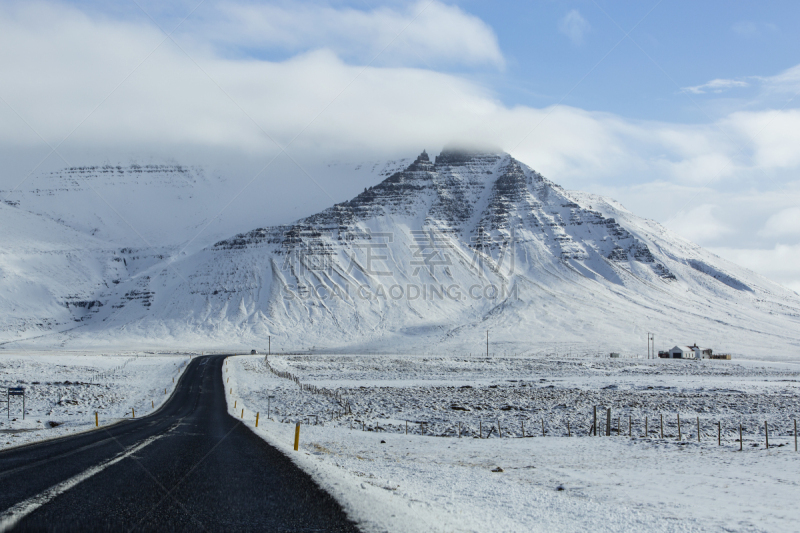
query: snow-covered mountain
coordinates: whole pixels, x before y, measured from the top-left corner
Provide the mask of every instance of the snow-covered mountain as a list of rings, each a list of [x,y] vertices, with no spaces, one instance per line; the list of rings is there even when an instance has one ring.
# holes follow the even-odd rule
[[[70,329],[69,333],[47,337],[74,344],[135,342],[193,345],[236,343],[261,347],[268,335],[280,349],[336,348],[380,351],[483,350],[486,329],[491,331],[492,351],[524,351],[570,344],[602,350],[646,352],[646,332],[654,332],[659,348],[695,342],[725,351],[772,356],[797,355],[800,348],[800,295],[728,262],[675,235],[653,221],[637,217],[610,199],[563,189],[507,154],[449,149],[432,160],[424,152],[412,162],[372,165],[373,176],[389,175],[352,199],[289,225],[254,229],[223,239],[191,253],[171,253],[181,246],[181,235],[159,247],[104,248],[97,239],[110,231],[100,224],[96,232],[64,213],[54,221],[28,213],[41,227],[16,242],[3,243],[3,326],[5,340]],[[50,287],[29,273],[45,278],[52,269],[60,270],[59,289],[33,299],[48,302],[34,326],[35,311],[21,305],[30,292]],[[20,206],[0,206],[0,217],[17,224]],[[4,282],[16,270],[27,273],[10,285]],[[63,238],[46,228],[47,224],[58,226]],[[54,253],[60,259],[43,261]]]

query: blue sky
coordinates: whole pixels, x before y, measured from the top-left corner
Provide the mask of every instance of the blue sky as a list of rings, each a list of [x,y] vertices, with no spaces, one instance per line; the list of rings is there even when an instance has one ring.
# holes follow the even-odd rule
[[[604,0],[497,2],[427,0],[379,2],[204,0],[45,1],[27,2],[8,0],[0,5],[0,99],[0,160],[2,185],[12,187],[29,173],[68,161],[85,163],[150,158],[205,165],[227,175],[297,184],[304,194],[297,205],[271,204],[267,223],[285,222],[351,196],[369,184],[326,173],[325,161],[414,156],[424,148],[433,153],[452,141],[499,146],[563,186],[612,196],[635,213],[658,221],[687,238],[793,288],[800,285],[800,185],[800,31],[800,2],[611,2]]]
[[[508,66],[497,89],[506,103],[541,107],[557,102],[586,109],[611,112],[630,118],[687,122],[703,122],[743,103],[753,94],[752,86],[709,95],[687,94],[682,88],[702,85],[712,79],[728,79],[745,81],[754,76],[771,76],[797,64],[800,47],[800,32],[794,31],[800,21],[800,5],[796,2],[740,2],[736,1],[668,2],[641,1],[637,2],[580,1],[572,2],[527,2],[499,3],[496,8],[481,2],[465,2],[462,7],[479,16],[496,30],[500,45],[506,54]],[[561,21],[575,9],[585,23],[577,40],[571,40],[560,28]]]

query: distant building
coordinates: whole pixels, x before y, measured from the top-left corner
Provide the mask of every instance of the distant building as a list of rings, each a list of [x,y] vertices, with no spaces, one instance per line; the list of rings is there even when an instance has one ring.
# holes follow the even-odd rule
[[[611,358],[619,358],[620,356],[620,354],[615,352],[611,352],[610,355]]]
[[[709,359],[714,358],[712,349],[699,347],[695,344],[691,346],[676,346],[669,350],[668,354],[668,358],[685,359],[693,359],[697,360],[702,359]],[[662,352],[659,352],[660,357]]]

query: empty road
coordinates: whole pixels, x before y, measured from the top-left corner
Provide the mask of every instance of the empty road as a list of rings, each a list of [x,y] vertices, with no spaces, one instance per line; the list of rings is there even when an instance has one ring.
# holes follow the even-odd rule
[[[208,356],[192,360],[168,402],[152,415],[86,433],[0,452],[0,531],[358,531],[336,502],[284,456],[227,413],[221,368],[225,356]]]

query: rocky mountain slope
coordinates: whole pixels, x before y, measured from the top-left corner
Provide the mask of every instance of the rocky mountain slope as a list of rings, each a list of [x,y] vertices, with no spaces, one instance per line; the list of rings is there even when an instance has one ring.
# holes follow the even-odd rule
[[[796,355],[800,346],[800,296],[707,252],[649,220],[641,219],[607,198],[565,190],[507,154],[446,150],[433,160],[425,153],[352,199],[289,225],[253,229],[184,255],[161,254],[141,247],[93,254],[96,276],[74,300],[82,303],[70,333],[58,337],[68,343],[130,343],[207,344],[236,342],[261,347],[268,335],[279,349],[352,349],[378,351],[484,350],[486,329],[490,331],[493,352],[557,349],[575,345],[584,350],[645,352],[647,331],[655,333],[660,347],[695,342],[725,351],[778,357]],[[13,330],[13,313],[4,312],[6,329]]]

